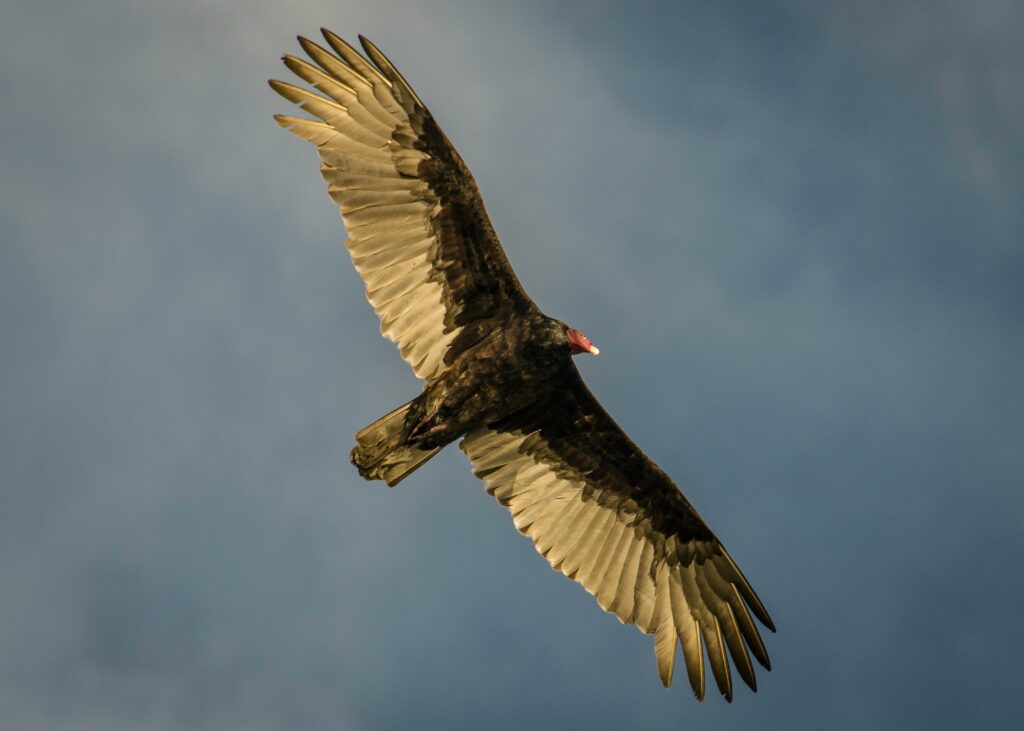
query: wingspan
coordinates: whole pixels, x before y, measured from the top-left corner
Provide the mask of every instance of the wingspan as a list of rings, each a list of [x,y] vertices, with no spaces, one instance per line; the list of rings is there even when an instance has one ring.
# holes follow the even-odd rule
[[[658,671],[666,688],[671,684],[677,643],[681,643],[688,677],[696,697],[704,699],[704,647],[719,689],[728,701],[732,699],[732,681],[727,651],[744,681],[756,691],[756,682],[748,648],[763,667],[770,668],[768,655],[750,612],[774,632],[774,626],[759,598],[717,538],[668,476],[643,453],[601,407],[572,366],[564,384],[550,399],[466,436],[461,446],[472,462],[475,474],[486,482],[488,492],[509,508],[517,531],[529,537],[551,565],[595,595],[602,608],[654,637]]]
[[[367,297],[380,318],[382,334],[393,340],[417,376],[429,380],[437,376],[462,351],[504,319],[535,307],[517,279],[495,233],[472,175],[423,103],[391,63],[372,43],[360,36],[366,58],[326,28],[323,34],[334,53],[300,36],[299,43],[315,64],[287,55],[283,63],[320,94],[282,81],[269,82],[276,91],[319,120],[277,115],[278,124],[317,146],[330,196],[339,205],[349,236],[346,245],[366,286]]]

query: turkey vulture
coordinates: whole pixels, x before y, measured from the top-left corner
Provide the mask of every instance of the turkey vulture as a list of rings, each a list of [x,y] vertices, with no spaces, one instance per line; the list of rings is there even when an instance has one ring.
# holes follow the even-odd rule
[[[703,700],[705,651],[721,694],[731,702],[732,684],[729,656],[743,680],[757,690],[750,654],[769,669],[768,655],[751,614],[774,632],[767,610],[726,550],[670,478],[637,447],[590,393],[571,359],[574,354],[599,352],[584,334],[542,313],[520,284],[500,245],[471,172],[419,97],[378,47],[360,35],[364,56],[328,29],[321,32],[333,52],[301,36],[298,41],[313,63],[285,54],[284,64],[319,93],[285,82],[270,80],[271,88],[318,119],[279,115],[274,118],[283,127],[316,146],[330,197],[338,204],[348,233],[347,246],[386,335],[425,384],[423,393],[358,432],[351,459],[362,476],[395,485],[456,439],[490,494],[510,509],[516,530],[529,537],[551,565],[594,595],[603,609],[655,636],[655,653],[662,684],[671,685],[677,644],[681,642],[688,679],[697,698]]]

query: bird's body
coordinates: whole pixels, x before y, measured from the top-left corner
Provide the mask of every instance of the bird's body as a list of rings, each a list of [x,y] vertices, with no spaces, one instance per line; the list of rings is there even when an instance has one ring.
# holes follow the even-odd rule
[[[463,436],[474,428],[500,419],[546,397],[571,364],[568,346],[551,341],[542,315],[537,314],[526,319],[517,319],[505,326],[491,328],[483,338],[457,357],[452,364],[436,378],[428,382],[422,395],[424,408],[424,424],[418,431],[431,432],[441,427],[452,439]]]
[[[389,428],[382,431],[373,428],[378,422],[359,433],[350,458],[365,478],[386,480],[393,487],[446,445],[479,427],[496,422],[549,397],[552,390],[565,381],[572,366],[570,348],[564,336],[558,341],[559,332],[564,333],[564,326],[537,311],[508,323],[494,323],[435,377],[428,381],[419,396],[386,417]]]
[[[350,235],[347,244],[386,334],[425,383],[422,393],[357,433],[351,459],[363,476],[395,485],[456,439],[492,495],[511,510],[516,528],[531,539],[550,564],[594,594],[603,608],[654,636],[659,673],[666,687],[671,683],[677,646],[681,643],[689,681],[697,697],[703,699],[705,650],[719,688],[728,700],[733,696],[729,654],[745,683],[756,689],[750,654],[766,668],[769,658],[751,615],[774,630],[764,606],[711,530],[667,475],[635,445],[586,388],[572,360],[575,354],[599,352],[585,335],[542,313],[522,288],[500,245],[470,171],[412,88],[375,46],[361,37],[366,57],[326,29],[323,33],[334,54],[301,37],[300,44],[317,65],[286,55],[284,64],[325,96],[275,80],[272,88],[320,119],[277,116],[279,124],[317,146],[331,197],[338,203]]]

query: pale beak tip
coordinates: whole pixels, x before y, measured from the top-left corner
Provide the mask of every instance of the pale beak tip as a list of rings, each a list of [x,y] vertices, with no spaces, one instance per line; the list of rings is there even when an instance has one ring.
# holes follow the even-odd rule
[[[595,356],[596,356],[600,353],[599,349],[595,346],[592,345],[590,349],[590,353]]]

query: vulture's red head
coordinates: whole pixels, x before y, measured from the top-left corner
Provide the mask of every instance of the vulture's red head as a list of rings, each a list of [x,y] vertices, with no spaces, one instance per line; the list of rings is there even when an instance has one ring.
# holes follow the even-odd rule
[[[572,328],[567,328],[566,335],[571,348],[571,355],[583,353],[588,353],[595,356],[599,354],[599,349],[590,341],[588,337],[581,332]]]

